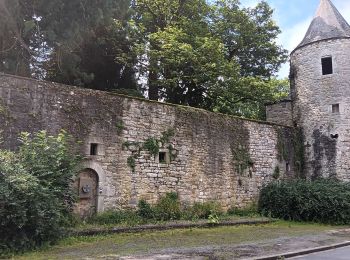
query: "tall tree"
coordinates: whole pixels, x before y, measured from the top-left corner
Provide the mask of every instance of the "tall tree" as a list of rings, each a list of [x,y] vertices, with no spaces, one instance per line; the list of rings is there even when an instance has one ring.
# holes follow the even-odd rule
[[[36,24],[27,10],[27,2],[18,0],[0,0],[0,70],[9,73],[16,74],[22,76],[30,76],[30,64],[32,60],[33,50],[31,47],[31,43],[35,41],[31,32],[33,28]]]
[[[61,46],[52,41],[53,51],[48,64],[49,78],[57,81],[94,88],[106,90],[111,90],[123,88],[136,88],[135,74],[133,68],[134,63],[129,65],[118,63],[116,59],[120,52],[130,53],[130,44],[127,38],[126,26],[130,16],[129,10],[130,0],[122,0],[118,1],[112,0],[104,1],[97,0],[93,1],[88,1],[80,8],[71,13],[72,19],[77,16],[82,20],[77,20],[77,29],[73,28],[72,35],[65,39],[66,46]],[[61,24],[62,29],[54,29],[53,34],[57,37],[64,37],[67,32],[64,28],[66,24]],[[71,8],[68,4],[66,12]]]
[[[127,53],[129,44],[123,25],[130,19],[130,0],[73,0],[69,1],[57,0],[0,0],[0,50],[0,69],[5,72],[44,79],[54,80],[59,82],[106,90],[131,87],[136,88],[133,66],[127,67],[123,64],[118,64],[115,59],[119,50],[123,49]]]
[[[265,2],[261,2],[254,8],[249,9],[241,8],[237,0],[220,0],[211,5],[204,1],[196,0],[185,1],[175,0],[160,1],[138,0],[135,5],[135,28],[140,38],[134,49],[138,51],[139,63],[139,71],[147,80],[150,99],[156,99],[160,98],[169,102],[194,106],[222,112],[259,118],[265,102],[274,99],[275,86],[268,80],[273,79],[279,67],[286,59],[286,50],[277,45],[275,41],[280,31],[272,19],[272,10]]]
[[[139,32],[139,36],[142,38],[139,42],[144,46],[138,49],[138,57],[144,59],[139,64],[141,73],[146,71],[148,88],[148,95],[150,99],[157,100],[160,98],[161,85],[159,79],[164,76],[159,74],[159,57],[162,47],[162,43],[158,41],[159,37],[156,34],[167,31],[169,27],[183,28],[189,19],[197,26],[200,21],[205,25],[205,21],[209,8],[209,7],[204,0],[193,0],[189,1],[181,0],[135,0],[133,6],[135,12],[134,19],[136,27]],[[199,31],[193,31],[194,35],[202,32]]]
[[[214,11],[212,17],[212,26],[214,34],[221,38],[227,50],[227,59],[237,59],[241,67],[241,76],[256,76],[268,79],[276,74],[281,66],[287,59],[287,52],[283,47],[276,44],[276,39],[281,32],[272,17],[273,11],[266,1],[262,1],[253,8],[240,8],[238,0],[217,0],[214,6]]]

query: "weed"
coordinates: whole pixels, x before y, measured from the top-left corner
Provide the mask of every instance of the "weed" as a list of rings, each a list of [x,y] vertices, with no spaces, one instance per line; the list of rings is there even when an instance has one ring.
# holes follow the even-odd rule
[[[134,157],[133,156],[129,156],[131,157],[128,157],[127,162],[128,166],[131,168],[133,173],[135,172],[136,165],[136,161]]]

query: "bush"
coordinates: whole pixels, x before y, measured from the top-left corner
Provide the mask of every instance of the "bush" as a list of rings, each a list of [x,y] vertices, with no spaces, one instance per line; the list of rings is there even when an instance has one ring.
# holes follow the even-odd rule
[[[169,220],[177,220],[181,218],[182,214],[180,203],[177,194],[173,192],[169,193],[168,193],[158,201],[154,208],[154,213],[156,220],[166,221]]]
[[[143,199],[139,201],[138,205],[138,209],[137,213],[141,218],[146,219],[150,219],[154,218],[154,210],[150,204],[144,200]]]
[[[47,243],[54,242],[64,234],[64,227],[68,224],[73,203],[75,198],[71,189],[77,160],[76,156],[70,154],[68,148],[67,136],[64,132],[60,133],[57,137],[47,136],[45,132],[40,132],[32,138],[27,134],[22,134],[20,150],[16,153],[0,150],[0,255],[12,252],[19,252],[37,247]]]
[[[177,194],[172,192],[173,193],[168,193],[163,197],[161,197],[157,203],[153,206],[144,200],[140,200],[138,204],[138,211],[108,211],[97,215],[89,219],[87,223],[105,225],[116,224],[120,224],[133,225],[143,223],[158,221],[178,220],[185,219],[189,220],[200,219],[210,219],[208,218],[216,219],[222,214],[222,210],[219,204],[214,202],[196,203],[190,207],[181,207],[181,205]]]
[[[191,219],[206,219],[211,215],[215,214],[216,215],[220,215],[222,214],[222,210],[220,205],[218,203],[212,202],[205,202],[203,203],[195,203],[192,207],[188,209],[188,213],[189,213]]]
[[[268,185],[262,189],[259,201],[259,211],[264,215],[287,220],[304,221],[309,221],[332,224],[350,224],[350,184],[328,179],[328,180],[323,179],[312,182],[304,180],[275,182]]]

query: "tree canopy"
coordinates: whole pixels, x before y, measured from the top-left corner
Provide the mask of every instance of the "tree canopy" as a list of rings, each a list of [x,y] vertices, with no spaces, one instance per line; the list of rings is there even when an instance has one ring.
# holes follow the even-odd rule
[[[219,0],[215,1],[197,0],[52,0],[0,0],[0,70],[9,73],[49,80],[91,88],[145,96],[151,99],[203,108],[214,111],[255,118],[263,118],[264,104],[286,94],[285,88],[289,83],[275,79],[280,66],[287,60],[287,52],[275,42],[281,31],[272,18],[273,10],[265,1],[261,1],[255,8],[243,8],[238,0]]]

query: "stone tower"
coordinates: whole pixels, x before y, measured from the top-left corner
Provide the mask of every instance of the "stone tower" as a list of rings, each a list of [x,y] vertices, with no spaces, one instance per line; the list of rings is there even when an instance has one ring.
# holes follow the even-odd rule
[[[318,10],[303,40],[291,54],[291,70],[290,74],[293,105],[293,124],[302,128],[304,137],[305,155],[305,169],[307,176],[313,178],[334,176],[343,180],[350,180],[350,26],[342,16],[330,0],[321,0]]]

